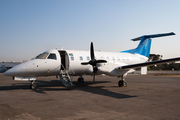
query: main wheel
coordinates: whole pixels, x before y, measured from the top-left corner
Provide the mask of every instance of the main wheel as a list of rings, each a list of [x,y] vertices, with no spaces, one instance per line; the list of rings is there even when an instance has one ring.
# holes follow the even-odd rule
[[[123,81],[121,79],[118,83],[119,87],[122,87],[123,85]]]
[[[119,87],[127,87],[127,82],[126,82],[122,80],[121,79],[118,83]]]
[[[84,83],[84,78],[78,78],[78,82],[80,83]]]

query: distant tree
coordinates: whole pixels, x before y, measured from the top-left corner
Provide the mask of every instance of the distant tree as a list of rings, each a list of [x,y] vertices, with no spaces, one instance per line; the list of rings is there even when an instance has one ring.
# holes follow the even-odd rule
[[[147,66],[147,70],[180,70],[180,63],[170,62],[171,63],[160,64],[151,66]],[[162,60],[163,55],[155,54],[150,54],[148,62],[149,61],[150,62],[151,61],[155,61]],[[136,68],[136,70],[140,70],[142,68]]]
[[[180,70],[180,63],[170,62],[172,63],[168,63],[151,66],[148,66],[148,70]],[[164,56],[157,54],[150,54],[148,62],[149,61],[155,61],[162,60],[162,57]]]
[[[162,60],[162,57],[164,56],[157,54],[150,54],[148,62],[149,61],[155,61]]]

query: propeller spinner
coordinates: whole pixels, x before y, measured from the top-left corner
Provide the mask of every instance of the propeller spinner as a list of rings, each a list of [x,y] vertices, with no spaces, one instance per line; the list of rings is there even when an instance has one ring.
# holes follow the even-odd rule
[[[88,64],[92,65],[93,69],[93,74],[94,72],[93,78],[93,82],[95,82],[95,74],[98,70],[97,65],[96,67],[97,63],[105,63],[108,61],[104,60],[96,60],[94,55],[94,51],[93,42],[91,42],[90,51],[91,60],[88,62],[83,62],[80,64],[84,65],[88,65]]]

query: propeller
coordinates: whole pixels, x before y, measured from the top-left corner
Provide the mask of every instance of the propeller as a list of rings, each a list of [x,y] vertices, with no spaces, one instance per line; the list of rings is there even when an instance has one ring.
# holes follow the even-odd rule
[[[105,63],[108,61],[104,60],[96,60],[95,58],[94,51],[93,42],[91,42],[90,48],[90,52],[91,60],[88,62],[83,62],[80,64],[84,65],[88,65],[88,64],[92,65],[93,69],[93,74],[94,72],[93,78],[93,82],[95,82],[95,75],[98,70],[97,65],[96,67],[97,63]]]

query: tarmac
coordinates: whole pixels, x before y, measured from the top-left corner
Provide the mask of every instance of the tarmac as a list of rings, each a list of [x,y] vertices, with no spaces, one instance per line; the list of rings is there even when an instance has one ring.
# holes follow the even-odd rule
[[[36,90],[29,89],[30,82],[18,81],[14,81],[11,77],[5,76],[1,72],[0,77],[0,120],[180,120],[180,76],[159,76],[147,75],[143,76],[139,75],[129,75],[126,79],[128,87],[118,87],[118,83],[119,79],[115,77],[96,77],[96,81],[94,84],[91,76],[84,76],[85,83],[78,83],[77,80],[78,77],[73,77],[74,86],[67,88],[63,87],[59,79],[54,76],[50,77],[38,77],[36,82],[37,88]]]

